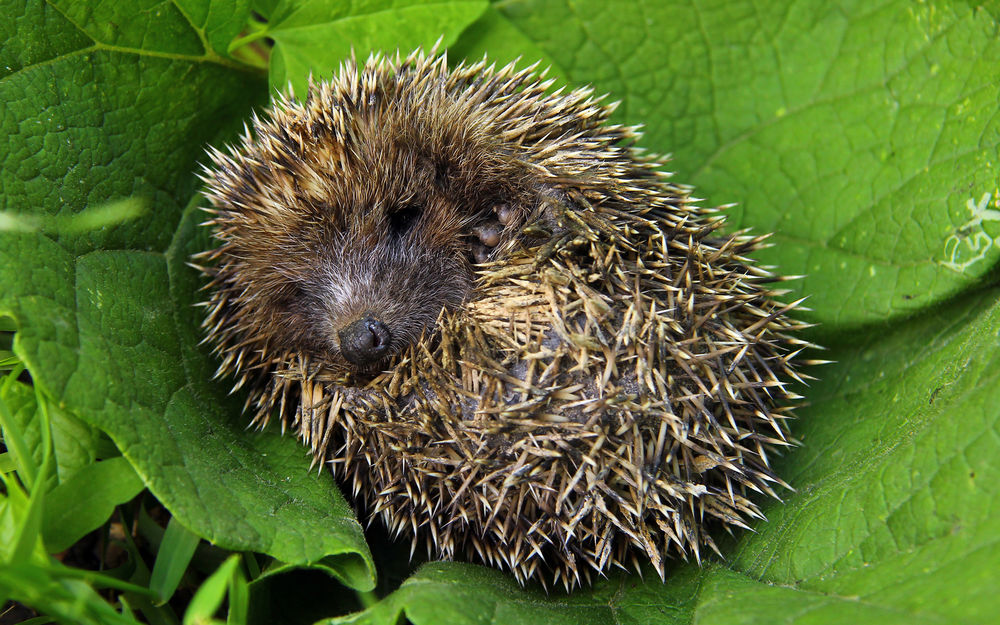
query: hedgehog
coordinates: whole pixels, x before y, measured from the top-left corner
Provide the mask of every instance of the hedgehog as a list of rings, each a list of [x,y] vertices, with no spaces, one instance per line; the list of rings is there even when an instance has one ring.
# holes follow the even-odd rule
[[[317,462],[330,466],[364,513],[441,559],[465,558],[506,570],[523,584],[530,580],[572,589],[614,569],[652,567],[663,580],[668,557],[701,559],[706,549],[718,552],[712,528],[731,531],[764,516],[751,495],[790,487],[770,469],[768,456],[793,443],[786,424],[800,400],[791,383],[804,381],[799,353],[810,344],[794,334],[808,326],[788,316],[803,300],[781,303],[783,277],[749,258],[769,237],[722,230],[725,207],[703,208],[690,187],[672,182],[664,158],[639,148],[640,128],[610,122],[616,104],[586,88],[555,90],[544,72],[480,61],[450,67],[445,54],[418,52],[345,61],[331,81],[311,81],[301,101],[290,90],[253,121],[235,147],[208,150],[213,165],[202,168],[213,247],[192,261],[207,278],[205,338],[221,362],[216,376],[233,376],[257,427],[276,419],[296,431]]]

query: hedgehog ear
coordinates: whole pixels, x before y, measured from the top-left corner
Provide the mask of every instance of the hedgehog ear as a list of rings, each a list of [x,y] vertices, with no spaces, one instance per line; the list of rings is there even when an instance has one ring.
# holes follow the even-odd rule
[[[434,182],[437,187],[443,191],[450,189],[452,182],[452,169],[449,163],[443,160],[444,159],[435,161],[433,170],[434,174]]]
[[[452,186],[452,167],[448,160],[439,155],[425,154],[418,157],[420,167],[426,172],[427,178],[433,182],[434,186],[442,192],[446,192],[450,190]]]
[[[428,148],[419,148],[412,151],[410,157],[413,170],[416,175],[414,180],[426,186],[432,186],[442,192],[447,192],[451,187],[450,183],[449,166],[445,159]]]

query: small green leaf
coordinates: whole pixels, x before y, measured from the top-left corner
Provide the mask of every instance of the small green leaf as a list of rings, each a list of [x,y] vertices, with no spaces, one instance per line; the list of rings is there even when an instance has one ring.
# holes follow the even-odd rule
[[[10,452],[0,453],[0,473],[8,473],[15,470],[17,465],[15,460]]]
[[[189,22],[191,27],[207,42],[211,49],[220,54],[225,54],[231,41],[237,36],[244,27],[250,14],[250,0],[175,0],[176,6]]]
[[[420,46],[429,48],[440,38],[444,47],[454,42],[462,31],[486,10],[488,3],[483,0],[375,0],[354,4],[327,1],[307,2],[300,0],[285,0],[274,7],[266,33],[275,41],[271,62],[270,83],[273,89],[284,90],[289,81],[296,93],[304,94],[309,75],[322,79],[329,77],[343,60],[353,52],[362,60],[371,51],[382,51],[392,54],[398,50],[404,54]]]
[[[5,446],[11,455],[11,460],[16,468],[20,478],[29,489],[33,487],[40,468],[43,452],[38,441],[29,440],[32,421],[17,416],[28,410],[35,413],[34,392],[16,381],[19,371],[15,370],[0,381],[0,428]]]
[[[23,215],[10,212],[4,211],[0,213],[0,231],[32,232],[40,229],[39,221],[31,215]]]
[[[0,231],[4,230],[22,232],[44,231],[49,233],[74,235],[88,232],[121,223],[140,216],[146,211],[145,203],[140,199],[132,198],[111,201],[96,207],[86,209],[78,213],[39,220],[33,215],[8,212],[0,212]]]
[[[128,198],[105,203],[69,216],[56,222],[48,230],[69,235],[80,234],[123,223],[141,216],[147,212],[146,203],[140,198]]]
[[[35,397],[38,408],[36,415],[41,433],[42,460],[37,468],[27,501],[18,506],[11,506],[14,516],[15,529],[13,543],[7,556],[8,562],[15,565],[37,560],[42,543],[42,518],[47,491],[54,473],[50,422],[46,403],[42,398],[41,392],[36,387]],[[13,498],[7,501],[14,502],[20,489],[12,480],[2,477],[6,489]],[[15,375],[11,374],[4,384],[4,391],[8,390]],[[3,412],[2,402],[0,402],[0,413]],[[5,422],[9,423],[10,419],[4,418]]]
[[[18,481],[4,474],[0,474],[0,487],[3,492],[0,496],[0,564],[5,563],[15,565],[28,561],[43,562],[48,558],[41,540],[40,532],[32,532],[38,529],[39,522],[41,497],[31,499]]]
[[[77,575],[73,570],[56,563],[0,563],[0,595],[19,602],[56,618],[61,622],[77,625],[140,625],[135,619],[117,612],[87,583],[86,578]],[[128,587],[127,583],[119,586]]]
[[[240,570],[236,568],[229,578],[228,589],[228,604],[227,625],[241,625],[246,623],[249,615],[249,608],[250,594],[249,583]]]
[[[129,581],[143,588],[144,592],[129,592],[124,595],[130,603],[130,606],[140,611],[145,619],[152,625],[178,625],[179,621],[169,604],[163,605],[155,605],[153,599],[155,592],[148,588],[150,577],[150,572],[138,547],[130,532],[126,532],[122,535],[124,548],[129,555]],[[147,518],[149,523],[156,525],[145,513],[145,508],[141,507],[140,517],[137,521],[132,515],[132,511],[125,508],[121,509],[124,525],[131,527],[135,524],[139,535],[148,540],[151,545],[158,545],[162,540],[162,534],[159,540],[149,540],[149,533],[143,526]],[[163,528],[156,526],[163,533]]]
[[[246,606],[248,598],[246,594],[246,583],[239,568],[240,557],[237,553],[227,559],[216,571],[203,582],[189,604],[184,616],[183,625],[197,625],[214,622],[213,617],[221,606],[228,593],[230,599],[229,612],[231,619],[235,613],[243,614],[243,620],[229,621],[237,623],[245,622]],[[235,598],[232,591],[234,587],[238,587]],[[237,579],[242,580],[242,585],[233,582]]]
[[[108,460],[100,461],[82,468],[49,492],[43,519],[43,535],[46,548],[51,552],[62,551],[107,520],[117,505],[133,499],[144,488],[143,482],[124,458],[117,457]]]
[[[0,370],[10,370],[21,364],[20,359],[9,350],[0,350]]]
[[[52,618],[44,616],[32,618],[20,622],[19,625],[47,625],[55,622]]]
[[[151,576],[149,585],[156,595],[161,603],[165,603],[172,596],[187,569],[200,538],[182,526],[175,518],[171,518],[159,548]]]

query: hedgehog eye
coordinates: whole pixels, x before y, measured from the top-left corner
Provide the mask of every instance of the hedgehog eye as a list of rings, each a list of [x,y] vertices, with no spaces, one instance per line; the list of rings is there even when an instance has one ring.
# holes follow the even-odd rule
[[[422,212],[422,207],[415,205],[407,205],[400,208],[389,215],[389,231],[394,236],[401,236],[407,233],[415,224],[419,219]]]

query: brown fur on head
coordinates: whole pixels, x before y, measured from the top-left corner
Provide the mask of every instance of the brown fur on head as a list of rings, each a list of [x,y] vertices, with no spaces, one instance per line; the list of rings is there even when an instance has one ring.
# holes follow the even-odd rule
[[[212,224],[221,246],[205,255],[215,264],[202,268],[213,277],[210,328],[220,353],[248,340],[254,350],[304,353],[331,366],[373,371],[431,330],[442,309],[459,305],[471,295],[474,264],[509,240],[523,216],[535,208],[540,190],[530,166],[501,136],[511,125],[465,101],[458,85],[424,76],[421,83],[391,77],[384,68],[370,62],[360,73],[359,83],[312,85],[304,103],[283,99],[266,120],[257,120],[233,154],[210,152],[216,168],[205,172]],[[390,344],[364,363],[345,357],[344,330],[362,319],[374,319],[384,327]],[[359,71],[349,63],[344,74]],[[447,72],[442,58],[437,69]]]

